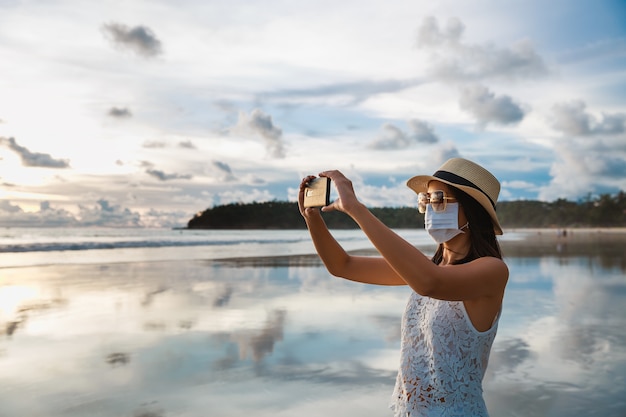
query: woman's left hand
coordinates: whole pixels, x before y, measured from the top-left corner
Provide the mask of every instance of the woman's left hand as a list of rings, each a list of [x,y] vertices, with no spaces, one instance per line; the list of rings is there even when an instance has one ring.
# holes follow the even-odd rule
[[[358,200],[353,188],[352,182],[339,171],[336,170],[320,172],[319,177],[327,177],[331,179],[334,184],[339,196],[339,197],[330,204],[322,208],[324,212],[336,210],[348,214],[361,203]]]

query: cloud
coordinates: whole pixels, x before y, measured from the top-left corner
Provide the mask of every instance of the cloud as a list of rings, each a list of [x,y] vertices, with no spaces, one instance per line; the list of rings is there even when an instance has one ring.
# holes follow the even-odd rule
[[[196,149],[196,147],[192,141],[190,140],[186,140],[188,141],[182,141],[178,143],[178,147],[186,149]]]
[[[441,165],[449,159],[453,158],[462,157],[456,146],[453,142],[449,142],[444,144],[436,149],[432,156],[433,162],[435,162],[437,167]]]
[[[186,174],[170,173],[166,173],[160,170],[148,168],[145,172],[149,175],[161,181],[165,181],[179,179],[191,179],[193,176]]]
[[[80,220],[81,226],[101,226],[105,225],[109,227],[137,227],[141,226],[140,217],[139,213],[133,212],[128,208],[124,208],[118,205],[113,205],[105,199],[100,199],[94,207],[79,206],[80,212],[78,216]]]
[[[346,96],[351,98],[350,103],[353,105],[363,101],[372,96],[380,94],[398,92],[421,84],[423,81],[419,79],[391,79],[387,80],[368,80],[330,84],[310,88],[296,89],[287,89],[260,94],[264,98],[310,98],[334,96]]]
[[[419,47],[430,47],[446,45],[458,45],[466,26],[457,18],[450,18],[447,22],[445,28],[440,29],[438,20],[432,16],[430,16],[423,19],[422,23],[417,32],[417,43]]]
[[[218,161],[212,161],[212,165],[214,169],[218,172],[219,180],[228,182],[236,180],[236,178],[233,174],[230,166],[226,163]]]
[[[158,149],[167,147],[167,143],[162,141],[147,141],[142,144],[143,149],[144,148],[151,149]]]
[[[14,138],[4,138],[0,137],[0,143],[5,145],[19,155],[24,166],[33,167],[58,168],[69,168],[69,161],[65,159],[54,159],[50,154],[32,152],[26,148],[17,144]]]
[[[462,36],[466,26],[458,19],[449,19],[445,27],[441,29],[436,18],[427,16],[422,22],[417,32],[417,47],[432,51],[433,65],[431,69],[433,74],[437,77],[454,81],[476,81],[491,78],[520,79],[530,79],[547,75],[549,71],[541,56],[537,53],[529,40],[521,40],[507,48],[501,48],[491,45],[472,45],[463,43]]]
[[[132,117],[132,115],[131,111],[127,108],[121,108],[113,107],[108,111],[108,115],[115,118],[127,118]]]
[[[39,211],[35,212],[25,212],[21,207],[12,204],[8,201],[2,200],[0,203],[0,226],[7,227],[67,227],[80,225],[79,223],[71,213],[63,209],[56,209],[51,207],[49,202],[45,201],[41,202]]]
[[[502,184],[503,189],[504,188],[519,189],[531,189],[535,188],[535,184],[531,183],[527,181],[519,180],[515,180],[511,181],[503,181]]]
[[[249,115],[245,112],[240,112],[238,122],[233,131],[239,133],[246,135],[250,134],[260,136],[265,140],[265,144],[268,155],[273,158],[285,158],[285,153],[282,130],[274,124],[271,116],[258,109],[254,109]]]
[[[141,146],[147,149],[159,149],[166,148],[172,146],[168,142],[164,141],[145,141]],[[190,140],[184,141],[179,141],[176,146],[182,149],[197,149],[196,145]]]
[[[4,200],[0,200],[0,212],[9,213],[16,213],[23,212],[23,211],[20,207],[16,205],[12,205],[9,201]]]
[[[438,137],[434,132],[433,126],[417,119],[408,120],[409,129],[408,133],[403,131],[394,125],[389,123],[384,124],[382,128],[382,134],[369,145],[370,148],[382,150],[395,149],[404,149],[409,147],[414,144],[423,143],[431,144],[439,141]]]
[[[554,141],[556,159],[552,164],[550,172],[552,178],[549,184],[541,188],[539,199],[552,200],[559,198],[579,198],[591,192],[598,194],[615,192],[626,189],[626,114],[600,112],[599,118],[589,111],[584,101],[571,101],[554,105],[548,122],[564,136]]]
[[[242,203],[244,204],[256,202],[265,202],[275,200],[276,196],[266,189],[250,189],[252,190],[236,189],[232,188],[218,193],[216,203],[219,204]]]
[[[49,201],[41,201],[38,211],[26,212],[19,206],[5,200],[0,200],[0,227],[68,227],[91,226],[114,227],[179,227],[190,217],[189,213],[178,211],[165,211],[152,209],[142,214],[120,206],[112,204],[105,199],[99,199],[93,206],[79,205],[77,214],[61,208],[53,207]]]
[[[595,191],[595,193],[612,193],[626,189],[626,152],[624,144],[620,147],[610,143],[605,143],[601,140],[591,142],[588,138],[570,138],[565,141],[556,141],[555,148],[557,158],[553,163],[550,170],[552,178],[549,184],[541,188],[539,195],[540,199],[551,201],[560,198],[576,199]]]
[[[461,93],[459,104],[461,108],[471,114],[476,118],[480,125],[485,126],[491,123],[502,125],[516,124],[523,119],[525,115],[524,111],[520,105],[516,103],[510,96],[505,95],[497,96],[484,86],[475,85],[473,86],[464,88]]]
[[[102,25],[102,32],[111,42],[115,46],[122,49],[127,49],[143,57],[153,57],[162,53],[162,45],[150,28],[143,26],[130,27],[119,23],[111,23]]]
[[[169,210],[161,210],[151,209],[140,215],[140,223],[142,227],[163,228],[179,227],[185,224],[191,216],[188,212],[177,210],[173,211]]]
[[[609,114],[603,113],[599,119],[586,111],[586,104],[582,101],[572,101],[567,103],[560,103],[553,106],[552,118],[552,126],[559,131],[567,135],[578,136],[607,135],[618,135],[626,132],[626,113],[621,113]]]

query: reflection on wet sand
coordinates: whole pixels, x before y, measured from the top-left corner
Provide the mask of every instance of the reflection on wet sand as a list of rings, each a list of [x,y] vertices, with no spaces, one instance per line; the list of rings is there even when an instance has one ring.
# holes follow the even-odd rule
[[[110,354],[106,356],[106,362],[114,367],[128,364],[130,360],[130,355],[126,353],[120,352],[116,352]]]
[[[2,319],[4,319],[4,332],[0,331],[0,334],[4,334],[10,337],[21,327],[26,323],[30,316],[44,313],[49,310],[60,308],[64,307],[69,301],[58,294],[53,298],[48,299],[40,298],[38,292],[33,288],[21,285],[6,285],[0,287],[0,327],[2,324]]]
[[[619,267],[622,272],[626,272],[626,231],[594,230],[574,231],[570,230],[565,234],[560,230],[547,230],[542,230],[524,232],[524,239],[514,240],[503,240],[501,244],[505,257],[536,257],[555,256],[564,258],[579,257],[599,259],[602,267],[608,268]]]
[[[593,233],[589,235],[571,232],[566,235],[534,235],[527,248],[520,242],[508,242],[505,246],[512,277],[506,297],[501,330],[496,342],[486,382],[486,395],[493,415],[558,416],[577,415],[620,416],[626,414],[625,388],[626,362],[626,281],[624,273],[624,235],[612,233]]]
[[[0,415],[59,416],[240,416],[375,416],[390,415],[387,409],[398,363],[400,317],[409,294],[407,288],[366,286],[330,277],[315,256],[237,259],[216,261],[154,262],[101,265],[54,265],[46,267],[4,268],[0,287],[0,397]],[[580,233],[568,232],[566,236],[544,232],[523,240],[504,241],[502,245],[512,273],[501,321],[485,381],[485,395],[492,417],[515,416],[567,417],[576,415],[614,417],[626,415],[626,287],[623,240],[613,235],[591,235],[586,241]]]

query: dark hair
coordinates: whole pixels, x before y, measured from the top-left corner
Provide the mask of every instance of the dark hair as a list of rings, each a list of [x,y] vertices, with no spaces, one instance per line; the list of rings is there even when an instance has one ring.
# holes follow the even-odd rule
[[[466,193],[456,187],[450,186],[450,191],[463,209],[469,225],[470,248],[468,253],[463,259],[452,262],[455,264],[461,264],[470,262],[481,257],[491,256],[502,259],[502,255],[500,247],[495,235],[494,226],[490,216],[478,201]],[[433,263],[440,264],[443,258],[443,244],[440,244],[432,259]]]

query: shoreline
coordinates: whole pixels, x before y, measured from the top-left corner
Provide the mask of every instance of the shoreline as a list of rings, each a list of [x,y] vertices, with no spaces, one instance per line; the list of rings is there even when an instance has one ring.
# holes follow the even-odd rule
[[[141,263],[162,262],[181,263],[204,262],[215,265],[229,267],[281,267],[285,266],[308,267],[323,266],[322,262],[312,248],[287,254],[281,253],[279,248],[268,247],[261,253],[250,256],[239,256],[234,252],[222,256],[204,257],[196,252],[203,247],[164,247],[148,249],[151,255],[139,260],[135,259],[137,251],[145,251],[145,248],[117,250],[87,250],[82,253],[80,261],[75,260],[74,253],[68,255],[65,251],[18,254],[27,257],[36,257],[37,262],[33,263],[28,260],[14,260],[16,254],[0,253],[1,257],[11,256],[10,262],[2,265],[0,269],[92,264],[104,265],[123,263]],[[504,235],[497,238],[504,258],[534,256],[607,256],[626,259],[626,227],[613,228],[526,228],[504,229]],[[432,256],[437,245],[429,239],[421,240],[413,244],[427,256]],[[354,246],[346,251],[352,255],[377,256],[378,252],[372,247],[360,248]]]
[[[511,257],[536,256],[559,256],[594,255],[599,251],[596,244],[601,238],[603,242],[615,243],[615,253],[623,253],[626,246],[626,228],[531,228],[526,229],[505,229],[503,237],[499,237],[498,241],[502,250],[504,258]],[[248,266],[319,266],[323,265],[317,253],[309,254],[278,255],[246,257],[234,257],[215,259],[210,260],[211,263],[227,266],[243,267]],[[375,256],[379,253],[374,249],[362,249],[347,251],[350,255]],[[428,256],[433,254],[436,247],[435,243],[429,244],[414,245]],[[513,238],[507,239],[507,235],[516,234]],[[564,229],[567,233],[563,234]]]

